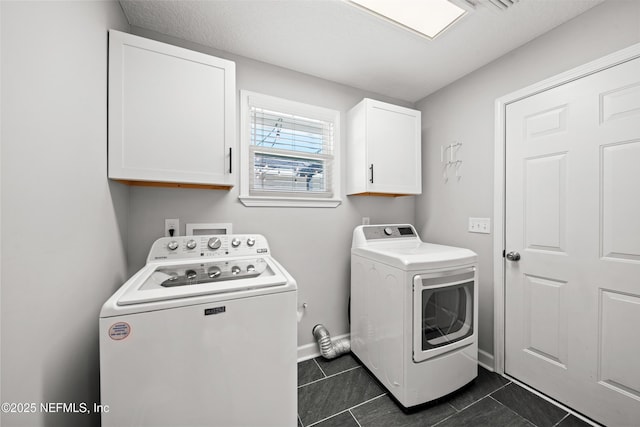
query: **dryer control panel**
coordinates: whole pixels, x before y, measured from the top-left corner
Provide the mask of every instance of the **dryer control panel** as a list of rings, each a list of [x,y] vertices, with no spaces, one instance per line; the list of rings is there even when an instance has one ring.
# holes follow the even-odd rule
[[[370,244],[375,244],[397,240],[421,242],[420,238],[414,227],[409,224],[383,224],[381,225],[364,225],[356,227],[353,234],[352,248],[367,246]]]
[[[155,241],[148,255],[147,262],[163,260],[198,259],[215,257],[238,256],[247,256],[259,254],[265,255],[269,253],[269,248],[265,236],[255,234],[249,235],[231,234],[233,235],[203,235],[189,236],[163,237]]]
[[[411,237],[416,238],[417,234],[412,225],[377,225],[373,226],[367,226],[363,227],[363,232],[364,236],[367,240],[378,239],[387,239]]]

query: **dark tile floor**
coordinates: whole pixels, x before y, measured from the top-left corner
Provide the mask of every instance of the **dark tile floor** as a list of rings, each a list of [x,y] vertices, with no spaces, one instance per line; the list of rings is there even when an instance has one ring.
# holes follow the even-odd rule
[[[298,422],[300,427],[409,427],[490,426],[585,427],[590,425],[501,376],[479,367],[479,375],[472,383],[446,399],[406,415],[389,396],[384,388],[351,355],[347,354],[330,362],[320,357],[298,363]]]

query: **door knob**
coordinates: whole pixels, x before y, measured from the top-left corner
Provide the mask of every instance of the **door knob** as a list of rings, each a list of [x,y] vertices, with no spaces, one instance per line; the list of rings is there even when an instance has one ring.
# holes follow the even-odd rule
[[[517,252],[512,251],[506,254],[506,258],[511,261],[519,261],[521,257],[519,253]]]

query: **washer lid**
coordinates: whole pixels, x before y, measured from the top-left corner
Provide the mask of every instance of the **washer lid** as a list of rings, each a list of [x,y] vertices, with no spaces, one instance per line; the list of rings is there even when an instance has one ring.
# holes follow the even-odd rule
[[[477,255],[469,249],[433,244],[414,240],[406,242],[382,242],[378,244],[370,244],[364,247],[352,248],[352,254],[357,255],[395,267],[405,270],[426,270],[471,264],[477,262]]]
[[[193,260],[167,264],[149,264],[137,274],[125,285],[125,289],[117,300],[117,305],[121,306],[215,294],[220,294],[281,285],[288,283],[286,278],[269,258],[265,257],[218,260],[210,262],[193,262]]]

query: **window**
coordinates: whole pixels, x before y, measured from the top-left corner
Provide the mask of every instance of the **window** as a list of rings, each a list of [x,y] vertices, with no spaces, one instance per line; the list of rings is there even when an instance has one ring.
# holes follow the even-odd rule
[[[246,206],[288,206],[335,207],[340,203],[339,194],[339,111],[309,105],[241,90],[241,186],[240,199]]]

